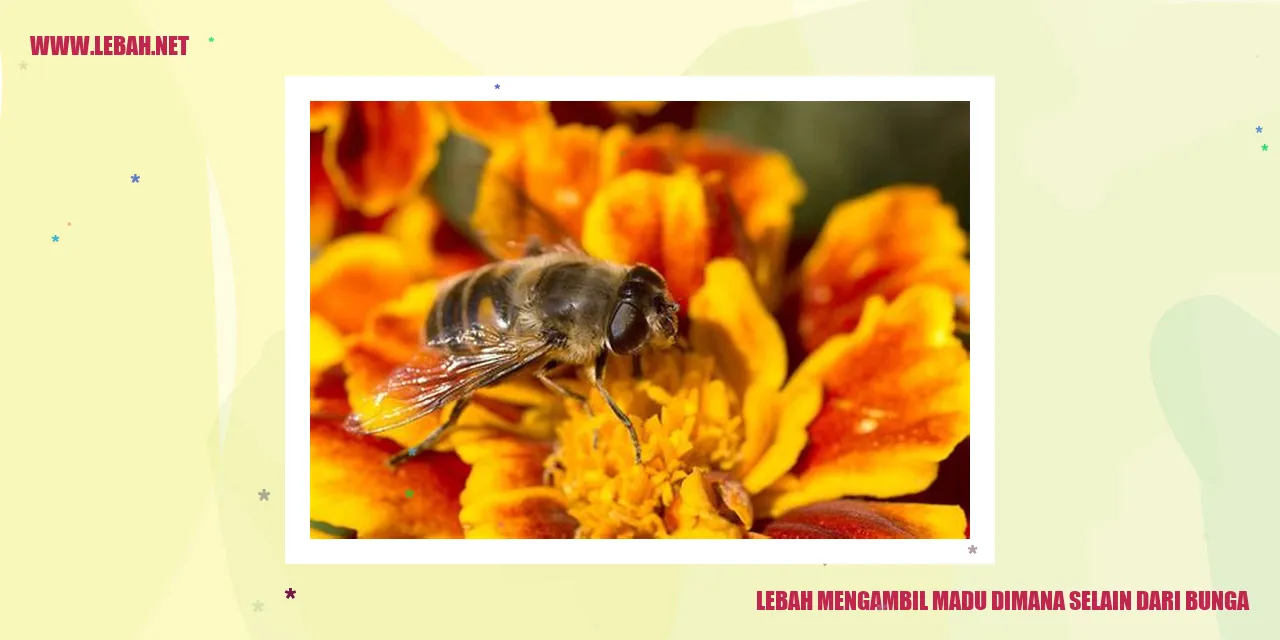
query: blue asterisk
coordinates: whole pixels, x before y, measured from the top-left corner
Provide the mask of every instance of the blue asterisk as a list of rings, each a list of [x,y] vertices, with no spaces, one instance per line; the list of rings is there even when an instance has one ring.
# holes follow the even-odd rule
[[[58,242],[59,240],[59,236],[57,235],[52,236],[52,242]]]
[[[1262,131],[1262,127],[1261,126],[1257,126],[1256,128],[1256,132],[1259,133],[1263,132]]]
[[[500,85],[499,84],[495,84],[495,89],[499,89],[500,87]]]
[[[131,179],[133,183],[138,183],[140,179],[140,175],[135,174],[131,176]]]

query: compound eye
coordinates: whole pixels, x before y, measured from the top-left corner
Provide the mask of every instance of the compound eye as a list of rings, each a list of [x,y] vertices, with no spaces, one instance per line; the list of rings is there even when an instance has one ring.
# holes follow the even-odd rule
[[[623,302],[617,305],[611,318],[608,329],[609,349],[615,353],[622,355],[634,353],[640,349],[648,338],[649,330],[647,320],[637,307],[627,302]]]

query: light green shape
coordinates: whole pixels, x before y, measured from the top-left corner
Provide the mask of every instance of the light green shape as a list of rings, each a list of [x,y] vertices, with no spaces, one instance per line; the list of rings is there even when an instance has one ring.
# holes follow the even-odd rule
[[[1280,413],[1277,409],[1277,393],[1280,389],[1280,336],[1234,303],[1218,296],[1201,296],[1180,303],[1165,313],[1154,329],[1150,353],[1151,373],[1157,396],[1171,429],[1199,476],[1212,584],[1214,589],[1248,591],[1251,611],[1218,613],[1218,625],[1223,639],[1273,637],[1280,622],[1280,609],[1272,606],[1278,593],[1276,573],[1279,568],[1274,543],[1278,446],[1280,442]]]

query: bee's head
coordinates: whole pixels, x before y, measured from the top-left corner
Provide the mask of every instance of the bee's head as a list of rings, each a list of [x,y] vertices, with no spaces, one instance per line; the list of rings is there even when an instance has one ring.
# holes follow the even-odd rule
[[[617,299],[607,327],[607,346],[612,353],[623,355],[634,354],[652,341],[664,347],[674,343],[678,327],[677,314],[680,307],[672,299],[662,276],[654,269],[645,265],[638,265],[629,270],[619,288]]]

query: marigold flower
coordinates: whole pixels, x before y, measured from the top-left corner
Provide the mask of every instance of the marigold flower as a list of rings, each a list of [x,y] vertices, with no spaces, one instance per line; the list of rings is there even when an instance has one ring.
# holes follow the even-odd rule
[[[326,127],[324,164],[336,191],[346,205],[370,216],[380,215],[416,192],[439,159],[439,145],[447,133],[446,119],[438,104],[426,102],[350,102],[340,124]]]
[[[805,348],[812,351],[833,335],[854,330],[868,299],[878,294],[892,301],[910,286],[927,283],[938,285],[961,299],[967,299],[969,291],[969,271],[966,236],[959,226],[955,209],[943,203],[937,190],[930,187],[908,185],[884,188],[862,197],[841,203],[832,212],[812,249],[806,256],[800,270],[801,310],[798,333]]]
[[[545,105],[522,103],[312,104],[313,135],[325,162],[313,167],[313,243],[325,245],[312,264],[312,516],[318,537],[357,537],[960,538],[968,534],[960,507],[875,501],[919,492],[934,482],[939,464],[968,434],[968,356],[954,336],[955,297],[969,292],[964,237],[935,191],[921,187],[893,187],[838,206],[797,277],[803,293],[801,335],[811,352],[791,375],[783,332],[773,316],[794,207],[805,191],[784,156],[664,127],[637,136],[624,127],[553,126]],[[455,128],[492,146],[471,223],[483,237],[519,240],[542,233],[534,219],[515,215],[527,197],[599,259],[656,266],[687,313],[685,348],[645,352],[638,373],[628,358],[609,361],[604,384],[638,429],[643,460],[637,466],[628,433],[596,392],[571,374],[558,382],[588,397],[591,410],[548,390],[526,373],[477,393],[450,434],[429,451],[394,469],[384,464],[391,454],[419,442],[442,422],[450,407],[378,436],[354,435],[337,426],[348,412],[365,410],[380,381],[420,351],[424,319],[442,279],[480,265],[484,257],[455,231],[420,185],[435,161],[445,111]],[[338,159],[340,145],[359,150]]]

